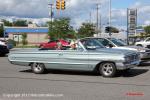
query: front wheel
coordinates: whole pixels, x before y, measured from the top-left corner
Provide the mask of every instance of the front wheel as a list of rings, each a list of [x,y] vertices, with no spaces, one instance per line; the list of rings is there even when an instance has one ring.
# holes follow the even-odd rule
[[[108,62],[100,64],[99,70],[100,74],[104,77],[114,77],[117,71],[116,68],[115,64]]]
[[[45,68],[44,64],[40,63],[33,63],[31,66],[32,71],[36,74],[40,74],[44,73],[45,69]]]

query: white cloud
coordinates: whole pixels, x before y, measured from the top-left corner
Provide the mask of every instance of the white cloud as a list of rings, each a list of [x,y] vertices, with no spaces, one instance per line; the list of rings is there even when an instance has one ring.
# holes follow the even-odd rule
[[[27,17],[43,17],[48,16],[48,2],[45,0],[46,1],[40,0],[22,0],[24,1],[20,0],[0,0],[1,4],[0,2],[0,15],[8,16],[12,16]]]
[[[150,6],[143,6],[139,8],[138,8],[140,13],[150,13]]]
[[[79,0],[67,0],[66,4],[68,8],[69,7],[73,7],[77,6]]]
[[[150,20],[147,20],[143,23],[146,25],[150,25]]]
[[[126,9],[113,9],[112,12],[112,17],[126,17],[127,13]]]
[[[86,22],[90,20],[90,12],[92,12],[92,22],[96,23],[96,3],[101,3],[101,7],[102,23],[103,24],[107,25],[108,21],[108,1],[110,0],[66,0],[66,10],[60,12],[56,11],[55,6],[56,0],[14,0],[0,0],[0,14],[1,18],[5,18],[4,17],[10,20],[12,19],[23,18],[31,19],[36,23],[41,23],[45,22],[49,19],[48,16],[49,12],[48,5],[49,2],[54,4],[54,8],[55,18],[62,16],[65,17],[69,17],[72,19],[72,23],[75,27],[79,27],[80,26],[82,22]],[[149,21],[150,19],[146,19],[150,17],[150,7],[148,3],[147,4],[143,4],[143,1],[139,0],[132,5],[131,9],[132,8],[137,8],[138,10],[138,22],[140,25],[149,23]],[[117,9],[113,8],[112,11],[112,25],[117,26],[126,26],[126,13],[127,9]],[[15,17],[10,17],[13,16]]]

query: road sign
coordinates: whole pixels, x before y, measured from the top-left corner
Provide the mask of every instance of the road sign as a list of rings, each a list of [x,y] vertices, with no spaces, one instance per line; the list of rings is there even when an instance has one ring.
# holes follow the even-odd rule
[[[127,9],[127,18],[128,24],[127,22],[128,34],[129,36],[133,36],[134,35],[135,37],[136,33],[137,21],[137,9]]]

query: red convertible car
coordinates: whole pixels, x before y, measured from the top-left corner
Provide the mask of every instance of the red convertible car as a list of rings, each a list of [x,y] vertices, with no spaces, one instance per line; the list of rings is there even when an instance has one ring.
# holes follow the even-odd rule
[[[53,40],[46,43],[41,43],[39,47],[42,48],[54,49],[58,48],[58,46],[66,47],[70,45],[69,44],[67,41],[61,39],[59,40]]]

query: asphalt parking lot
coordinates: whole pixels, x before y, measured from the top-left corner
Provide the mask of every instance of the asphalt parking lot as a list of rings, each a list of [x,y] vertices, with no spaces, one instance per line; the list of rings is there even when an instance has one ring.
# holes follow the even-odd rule
[[[29,67],[18,66],[16,65],[12,65],[8,62],[7,57],[0,57],[0,100],[38,100],[36,99],[43,100],[149,100],[150,96],[150,63],[145,63],[138,67],[131,70],[127,73],[120,73],[114,78],[104,78],[101,76],[94,73],[88,72],[84,72],[62,71],[49,71],[45,74],[39,75],[32,73]]]

